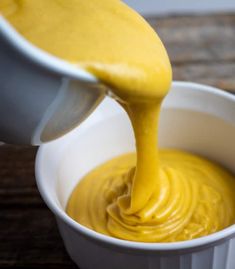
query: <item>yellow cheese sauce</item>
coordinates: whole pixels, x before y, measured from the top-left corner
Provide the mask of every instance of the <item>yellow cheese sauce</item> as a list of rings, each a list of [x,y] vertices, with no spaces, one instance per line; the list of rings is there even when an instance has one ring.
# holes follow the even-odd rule
[[[234,223],[235,217],[235,199],[232,191],[235,186],[234,177],[216,164],[190,154],[174,150],[158,151],[157,130],[160,107],[163,99],[169,90],[172,78],[171,67],[166,51],[159,37],[143,18],[119,0],[15,0],[0,0],[0,11],[19,32],[32,43],[44,50],[54,55],[86,69],[98,77],[118,98],[120,103],[128,114],[134,130],[136,142],[136,157],[132,154],[119,157],[94,170],[79,183],[68,202],[67,213],[81,224],[101,233],[123,239],[147,242],[169,242],[190,239],[209,234],[222,229]]]
[[[171,150],[161,150],[159,156],[160,162],[159,164],[160,172],[155,185],[162,184],[156,187],[152,186],[151,198],[146,202],[138,212],[129,214],[127,210],[132,193],[132,181],[134,177],[136,164],[136,154],[129,154],[118,157],[111,160],[92,171],[82,179],[73,192],[68,204],[67,211],[70,216],[80,223],[103,234],[134,241],[153,242],[172,242],[192,239],[197,237],[204,236],[222,229],[234,222],[234,177],[226,171],[212,162],[191,154],[179,151]],[[141,188],[145,189],[145,183]]]

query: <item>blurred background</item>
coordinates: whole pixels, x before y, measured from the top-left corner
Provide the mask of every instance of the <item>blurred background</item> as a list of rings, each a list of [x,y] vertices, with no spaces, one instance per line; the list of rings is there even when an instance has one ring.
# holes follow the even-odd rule
[[[202,13],[229,12],[235,11],[235,0],[206,0],[202,1],[184,0],[166,0],[162,1],[154,0],[125,0],[125,2],[132,7],[145,16],[162,15],[189,13]]]

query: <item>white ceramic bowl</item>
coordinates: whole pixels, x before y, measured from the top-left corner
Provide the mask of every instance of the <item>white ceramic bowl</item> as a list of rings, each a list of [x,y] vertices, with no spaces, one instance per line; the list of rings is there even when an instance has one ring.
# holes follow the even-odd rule
[[[80,178],[93,168],[114,156],[134,150],[134,142],[132,130],[127,117],[124,112],[113,100],[106,98],[93,114],[78,128],[60,139],[40,147],[36,162],[36,177],[39,190],[44,200],[56,217],[60,232],[68,252],[73,261],[82,269],[214,269],[235,269],[235,225],[214,234],[201,238],[189,241],[172,243],[140,243],[121,240],[103,235],[86,228],[72,220],[64,211],[70,194]],[[161,114],[159,138],[161,147],[174,147],[200,154],[218,162],[235,172],[235,96],[211,87],[185,82],[174,82],[171,91],[164,102]]]

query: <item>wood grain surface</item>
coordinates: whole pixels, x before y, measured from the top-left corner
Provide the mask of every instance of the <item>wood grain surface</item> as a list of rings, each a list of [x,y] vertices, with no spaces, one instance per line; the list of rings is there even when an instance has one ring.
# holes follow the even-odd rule
[[[28,268],[71,269],[76,267],[70,260],[66,253],[58,232],[54,218],[52,214],[42,201],[36,187],[34,173],[34,164],[37,148],[28,146],[13,146],[5,145],[0,147],[0,268]],[[149,22],[157,29],[168,50],[173,65],[174,73],[174,79],[179,80],[193,81],[216,86],[235,93],[235,14],[219,14],[221,15],[201,16],[186,16],[163,18],[149,18]]]

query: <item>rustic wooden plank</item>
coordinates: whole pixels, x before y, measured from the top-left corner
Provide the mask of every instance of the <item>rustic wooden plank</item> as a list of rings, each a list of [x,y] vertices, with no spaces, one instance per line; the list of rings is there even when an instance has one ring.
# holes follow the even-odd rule
[[[37,268],[49,265],[52,267],[64,265],[71,266],[68,268],[75,268],[66,253],[62,241],[59,236],[55,220],[51,212],[45,207],[37,209],[39,208],[10,209],[1,209],[0,214],[0,268],[17,265],[18,266],[38,266]]]
[[[235,18],[234,13],[230,15],[214,15],[197,17],[199,16],[181,16],[165,18],[149,18],[148,20],[151,24],[158,32],[166,46],[173,64],[178,63],[196,62],[221,61],[235,61]]]
[[[158,32],[167,48],[173,67],[174,79],[179,80],[192,81],[206,84],[218,87],[228,91],[235,92],[235,82],[234,78],[235,70],[235,14],[225,15],[195,16],[181,16],[165,18],[150,18],[148,19],[151,24]]]
[[[34,164],[37,148],[38,147],[24,146],[16,146],[2,145],[0,153],[0,178],[1,188],[4,187],[22,188],[25,187],[35,187],[34,174]]]
[[[228,91],[235,92],[235,81],[234,77],[235,71],[235,63],[222,62],[218,63],[216,62],[206,63],[191,63],[179,65],[173,65],[173,74],[175,80],[191,81],[205,84],[217,87]]]
[[[34,173],[34,164],[37,148],[33,147],[7,146],[5,145],[0,147],[0,208],[13,207],[18,207],[23,206],[28,207],[39,206],[43,206],[43,203],[37,191]]]
[[[174,79],[179,80],[192,81],[200,83],[203,83],[221,88],[230,91],[235,91],[235,85],[234,77],[235,67],[235,18],[234,13],[230,15],[214,15],[197,17],[199,16],[185,16],[165,18],[156,19],[156,18],[149,19],[154,28],[157,29],[168,50],[173,67]]]
[[[58,232],[56,223],[53,215],[43,202],[36,187],[34,172],[34,161],[37,148],[28,146],[14,146],[4,145],[0,147],[0,268],[47,268],[51,269],[68,268],[76,268],[66,253],[61,239]]]

